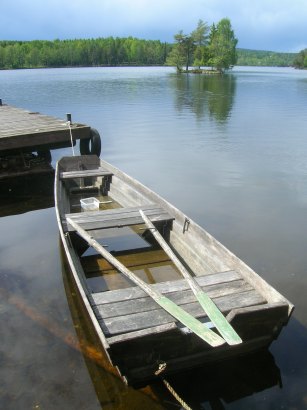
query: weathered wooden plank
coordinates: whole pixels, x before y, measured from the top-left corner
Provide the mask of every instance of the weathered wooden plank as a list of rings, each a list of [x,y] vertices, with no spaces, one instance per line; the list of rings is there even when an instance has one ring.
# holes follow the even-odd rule
[[[227,316],[228,319],[236,329],[245,342],[255,337],[260,337],[261,335],[271,338],[277,336],[276,332],[280,331],[282,326],[287,323],[288,317],[288,305],[283,303],[276,303],[274,304],[261,304],[261,305],[245,307],[231,310]],[[109,337],[108,341],[110,345],[119,343],[126,342],[140,338],[144,341],[144,337],[158,335],[164,332],[168,332],[177,328],[175,322],[162,325],[155,326],[144,329]]]
[[[125,342],[132,340],[136,341],[134,340],[141,338],[143,341],[144,337],[158,335],[161,333],[167,332],[175,330],[179,330],[175,322],[171,322],[166,324],[155,326],[148,328],[135,331],[116,335],[107,337],[108,342],[110,345]]]
[[[287,324],[288,318],[288,305],[285,303],[279,302],[281,303],[273,303],[257,306],[253,306],[234,309],[227,316],[227,318],[244,338],[248,339],[261,336],[270,335],[274,335],[276,338],[283,325]]]
[[[72,171],[61,172],[60,175],[60,179],[64,179],[81,178],[89,177],[106,176],[110,176],[114,175],[110,172],[102,168],[97,168],[99,169],[96,169]]]
[[[96,293],[92,294],[92,298],[95,305],[105,304],[113,302],[118,302],[126,300],[130,300],[145,297],[146,293],[141,289],[137,287],[131,287],[127,289],[119,289],[111,291],[103,292]],[[241,275],[234,271],[229,271],[225,272],[218,272],[213,274],[201,276],[196,277],[195,279],[199,284],[201,286],[206,286],[213,285],[221,283],[225,283],[229,284],[233,281],[237,280],[242,279]],[[161,283],[153,284],[152,287],[162,293],[176,292],[188,290],[189,286],[184,278],[176,281],[168,281]]]
[[[139,330],[150,327],[162,325],[168,323],[173,322],[174,318],[162,309],[157,309],[146,312],[137,313],[130,315],[126,315],[104,319],[100,319],[99,322],[101,324],[102,328],[106,335],[113,336],[117,334]],[[246,292],[223,296],[218,298],[214,298],[214,301],[219,309],[224,313],[228,313],[232,309],[261,304],[266,302],[265,300],[260,294],[253,290]],[[204,312],[198,302],[187,304],[184,305],[184,309],[192,316],[196,318],[205,317]]]
[[[100,318],[106,319],[107,318],[128,315],[141,312],[149,311],[157,309],[156,303],[148,297],[144,297],[136,299],[100,305],[98,305],[96,311],[99,315]],[[252,286],[241,280],[234,281],[229,284],[220,283],[220,284],[202,287],[202,290],[206,292],[211,298],[215,298],[225,296],[230,294],[252,290]],[[197,302],[196,297],[190,289],[184,291],[164,293],[167,297],[175,303],[181,305]]]
[[[119,208],[106,211],[96,211],[66,214],[65,217],[79,224],[84,230],[99,229],[106,229],[110,228],[128,226],[141,224],[143,221],[139,213],[139,209],[142,208],[146,214],[150,216],[155,222],[170,221],[174,219],[165,211],[161,208],[153,205],[151,206],[145,206],[138,208],[133,207],[131,208]],[[69,231],[74,231],[74,229],[68,222],[67,226]]]
[[[159,207],[155,204],[144,205],[146,206],[136,207],[124,207],[113,209],[107,210],[103,212],[104,218],[112,219],[118,217],[128,217],[132,215],[139,215],[139,209],[143,209],[150,215],[155,213],[159,213],[164,208]],[[78,213],[66,214],[65,217],[74,220],[78,223],[79,222],[85,222],[93,218],[97,218],[95,217],[101,213],[97,211],[97,212],[84,213],[86,212]]]

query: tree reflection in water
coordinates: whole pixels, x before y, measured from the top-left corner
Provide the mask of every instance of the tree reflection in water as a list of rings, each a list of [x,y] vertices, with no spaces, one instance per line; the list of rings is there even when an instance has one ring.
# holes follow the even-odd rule
[[[178,112],[182,113],[187,109],[194,113],[199,121],[200,120],[207,116],[214,119],[218,123],[226,123],[231,115],[232,108],[234,101],[236,90],[236,77],[230,74],[222,75],[218,75],[214,74],[210,75],[194,74],[179,74],[173,77],[175,93],[175,106]]]

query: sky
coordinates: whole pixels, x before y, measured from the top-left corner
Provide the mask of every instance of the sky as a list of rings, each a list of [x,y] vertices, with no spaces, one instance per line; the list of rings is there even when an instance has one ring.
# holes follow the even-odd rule
[[[0,0],[0,40],[45,40],[87,38],[108,37],[132,37],[173,42],[173,36],[181,30],[187,35],[196,28],[199,18],[209,24],[216,23],[226,17],[230,19],[235,35],[239,41],[237,47],[258,50],[265,50],[287,52],[297,52],[307,47],[307,0]]]

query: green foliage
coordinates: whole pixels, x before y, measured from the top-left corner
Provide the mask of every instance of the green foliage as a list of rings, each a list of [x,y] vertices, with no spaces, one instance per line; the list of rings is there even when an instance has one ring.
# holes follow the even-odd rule
[[[185,57],[183,56],[181,51],[178,45],[176,45],[172,47],[172,49],[168,55],[166,60],[166,64],[170,66],[175,66],[177,70],[178,73],[182,71],[182,67],[185,63]]]
[[[222,72],[232,67],[236,62],[237,58],[236,53],[236,46],[238,41],[235,37],[234,32],[232,29],[230,20],[228,18],[224,18],[218,23],[216,27],[213,25],[210,35],[209,52],[210,56],[209,63],[219,71]]]
[[[193,66],[197,66],[200,70],[200,66],[204,66],[205,65],[207,61],[206,46],[207,45],[209,36],[208,35],[209,31],[209,27],[207,23],[206,23],[201,20],[199,20],[197,27],[191,34],[192,38],[193,38],[195,43],[194,60]]]
[[[195,41],[192,35],[189,35],[183,34],[182,29],[179,33],[174,36],[176,43],[175,48],[177,48],[176,53],[181,56],[182,60],[184,60],[185,61],[186,71],[188,70],[190,59],[195,48]],[[178,67],[177,65],[177,69],[178,71]]]
[[[238,58],[237,61],[237,65],[244,66],[277,66],[282,67],[293,66],[295,59],[297,55],[296,53],[283,53],[277,52],[256,50],[242,49],[237,49],[237,54]]]
[[[185,34],[181,31],[174,36],[176,43],[170,57],[167,61],[168,64],[177,66],[177,71],[182,71],[183,60],[187,71],[189,66],[193,62],[193,67],[199,67],[209,65],[215,68],[217,71],[222,72],[232,67],[237,61],[236,50],[237,40],[231,27],[230,19],[224,18],[217,25],[213,24],[209,34],[209,28],[207,23],[199,20],[197,27],[189,36]]]
[[[92,66],[143,65],[162,65],[167,64],[176,67],[179,72],[191,65],[198,67],[211,65],[219,67],[223,63],[225,56],[219,52],[224,49],[226,55],[231,49],[230,58],[232,66],[237,55],[237,65],[264,66],[294,66],[298,68],[307,68],[307,48],[299,53],[276,53],[269,51],[263,51],[235,49],[234,44],[226,46],[228,42],[222,41],[218,33],[219,23],[211,26],[210,32],[207,23],[199,20],[197,27],[189,36],[180,31],[175,37],[176,43],[172,45],[158,41],[137,39],[132,37],[124,38],[115,38],[111,37],[94,39],[86,39],[43,41],[38,40],[29,42],[17,41],[0,41],[0,69],[34,68],[43,67]],[[224,34],[234,35],[229,24]],[[236,40],[233,35],[232,40]],[[217,48],[217,44],[222,45]]]
[[[143,40],[130,37],[126,38],[119,38],[107,37],[109,38],[65,40],[20,42],[16,41],[0,41],[0,69],[5,69],[47,67],[90,66],[108,65],[112,66],[119,65],[164,65],[167,55],[171,48],[168,44],[159,41],[147,40]]]
[[[293,65],[296,67],[294,68],[305,69],[307,68],[307,49],[303,49],[305,50],[301,50],[296,57],[293,62]]]

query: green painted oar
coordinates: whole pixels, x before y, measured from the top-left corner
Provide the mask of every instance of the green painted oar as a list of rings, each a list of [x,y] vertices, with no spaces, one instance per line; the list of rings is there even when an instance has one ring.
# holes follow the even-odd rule
[[[71,225],[86,242],[95,249],[109,262],[117,269],[139,286],[143,290],[160,306],[177,320],[187,327],[198,336],[213,347],[219,346],[225,343],[225,340],[222,338],[180,307],[156,290],[142,280],[120,262],[109,252],[94,239],[77,223],[68,218],[67,219],[67,223]]]
[[[160,245],[177,267],[183,276],[187,281],[195,296],[205,312],[212,322],[229,345],[234,345],[242,343],[242,340],[221,312],[210,298],[201,288],[184,266],[152,223],[141,209],[140,213],[145,223],[152,233]]]

